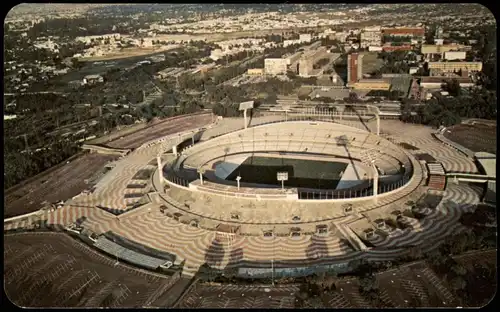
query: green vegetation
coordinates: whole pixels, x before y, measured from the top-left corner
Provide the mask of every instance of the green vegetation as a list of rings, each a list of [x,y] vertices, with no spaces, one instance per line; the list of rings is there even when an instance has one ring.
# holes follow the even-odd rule
[[[436,127],[442,126],[449,126],[460,123],[462,118],[476,118],[493,120],[497,117],[496,108],[496,100],[497,102],[496,92],[477,88],[472,89],[466,94],[462,94],[462,90],[456,88],[457,82],[451,82],[446,87],[450,92],[458,96],[452,97],[443,96],[436,94],[434,98],[425,102],[425,104],[416,108],[417,116],[410,115],[410,111],[414,109],[411,105],[404,101],[401,107],[401,120],[405,122],[419,123]]]

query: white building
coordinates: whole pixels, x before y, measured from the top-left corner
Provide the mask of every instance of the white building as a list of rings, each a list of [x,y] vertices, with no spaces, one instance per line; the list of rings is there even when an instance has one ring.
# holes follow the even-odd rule
[[[365,30],[361,33],[360,38],[361,48],[366,48],[370,46],[380,46],[382,42],[382,38],[380,30],[370,31]]]
[[[465,60],[466,56],[466,52],[464,51],[449,51],[444,53],[444,59],[447,60]]]
[[[312,41],[312,37],[311,34],[300,34],[299,36],[299,40],[302,42],[310,42]]]
[[[266,58],[264,61],[264,69],[266,74],[271,75],[279,75],[286,74],[287,70],[287,64],[289,60],[285,58]]]
[[[84,36],[78,37],[74,40],[88,43],[89,43],[93,41],[103,41],[107,39],[114,40],[120,40],[121,36],[119,33],[112,33],[114,34],[110,34],[91,36]]]
[[[384,49],[380,46],[369,46],[368,49],[368,51],[374,51],[379,52],[383,50]]]

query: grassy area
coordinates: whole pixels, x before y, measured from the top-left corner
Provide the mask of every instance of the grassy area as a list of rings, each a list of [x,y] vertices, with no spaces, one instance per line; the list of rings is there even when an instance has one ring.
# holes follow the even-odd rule
[[[322,161],[284,158],[262,157],[257,156],[248,158],[226,178],[234,181],[239,174],[242,178],[242,182],[275,185],[282,185],[277,180],[277,172],[288,172],[289,179],[285,182],[286,186],[326,189],[335,189],[340,179],[338,174],[346,169],[347,164],[341,163]]]

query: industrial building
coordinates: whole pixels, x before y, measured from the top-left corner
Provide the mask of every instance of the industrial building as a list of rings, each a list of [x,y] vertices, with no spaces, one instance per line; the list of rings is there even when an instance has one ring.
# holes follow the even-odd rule
[[[355,83],[360,79],[362,78],[362,66],[363,54],[356,53],[352,53],[348,55],[347,66],[348,75],[347,78],[347,86],[349,86]]]
[[[287,66],[288,60],[283,58],[266,58],[264,61],[264,68],[265,74],[270,75],[282,75],[286,74],[287,70]]]
[[[482,62],[429,62],[427,67],[431,70],[445,72],[456,72],[460,71],[477,72],[482,70]]]

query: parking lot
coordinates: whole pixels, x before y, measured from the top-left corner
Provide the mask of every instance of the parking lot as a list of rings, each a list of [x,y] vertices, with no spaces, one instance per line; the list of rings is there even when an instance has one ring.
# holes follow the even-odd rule
[[[117,265],[113,259],[103,256],[92,249],[62,233],[23,233],[4,235],[4,242],[4,283],[7,296],[16,305],[24,307],[140,307],[148,305],[157,299],[170,288],[175,280],[169,277],[137,269],[121,263]]]
[[[110,161],[114,160],[116,156],[93,153],[86,153],[58,167],[54,170],[50,170],[40,174],[29,180],[26,183],[18,185],[6,191],[5,196],[5,200],[4,217],[7,218],[36,211],[42,208],[44,202],[53,203],[63,200],[64,201],[73,197],[89,187],[86,180],[91,178],[98,174],[104,165]]]

